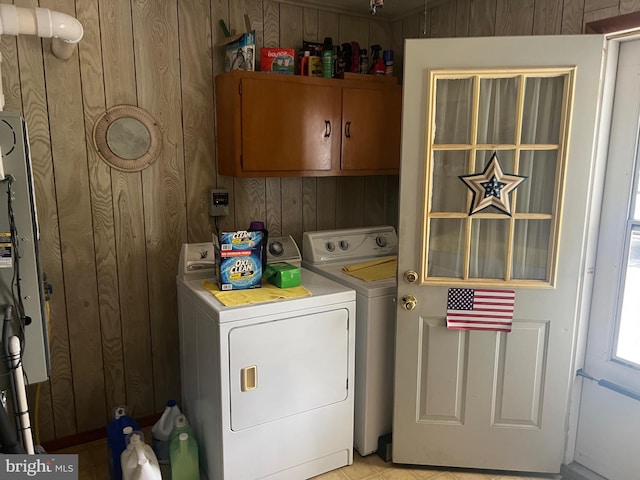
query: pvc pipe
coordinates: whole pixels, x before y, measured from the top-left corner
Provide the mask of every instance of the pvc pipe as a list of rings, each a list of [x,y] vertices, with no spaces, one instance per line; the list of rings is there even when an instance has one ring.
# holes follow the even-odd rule
[[[9,340],[9,346],[10,360],[13,366],[13,370],[17,402],[17,406],[14,406],[20,425],[23,441],[23,446],[27,454],[31,455],[35,454],[34,446],[30,421],[27,398],[22,365],[20,355],[21,350],[19,337],[13,335]]]
[[[52,38],[52,51],[58,58],[67,59],[72,55],[75,45],[83,38],[83,28],[81,23],[72,16],[45,8],[34,8],[18,7],[8,4],[0,4],[0,34],[17,35],[22,34],[35,35],[46,38]]]

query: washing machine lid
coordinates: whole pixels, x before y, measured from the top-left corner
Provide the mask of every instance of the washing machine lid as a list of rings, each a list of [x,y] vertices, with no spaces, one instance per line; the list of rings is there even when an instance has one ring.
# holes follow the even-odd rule
[[[302,266],[306,268],[354,290],[359,294],[369,298],[396,294],[397,284],[396,278],[392,278],[373,281],[368,282],[355,277],[342,271],[342,267],[354,262],[342,262],[331,264],[325,264],[315,265],[303,260]]]
[[[298,310],[348,302],[355,300],[355,291],[350,288],[304,268],[301,268],[301,284],[313,294],[309,297],[244,305],[235,307],[228,307],[219,302],[210,292],[203,288],[202,283],[203,279],[188,280],[177,278],[178,288],[185,288],[200,303],[202,307],[210,311],[218,323],[225,323],[254,318],[265,317],[277,314],[287,314]],[[216,283],[215,277],[210,277],[205,280]]]

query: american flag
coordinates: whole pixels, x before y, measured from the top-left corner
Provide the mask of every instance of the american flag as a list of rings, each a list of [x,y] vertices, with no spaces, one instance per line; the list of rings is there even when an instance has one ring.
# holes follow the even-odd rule
[[[448,329],[467,330],[479,330],[511,332],[515,295],[513,290],[474,289],[468,288],[449,288],[448,293],[446,320]]]

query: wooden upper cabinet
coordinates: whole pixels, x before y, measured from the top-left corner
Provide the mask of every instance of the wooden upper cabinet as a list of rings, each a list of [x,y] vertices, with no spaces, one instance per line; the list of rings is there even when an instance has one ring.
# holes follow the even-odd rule
[[[343,128],[341,156],[341,169],[351,171],[384,171],[390,173],[397,173],[400,162],[401,119],[401,89],[395,86],[390,88],[343,88],[342,103],[342,122]]]
[[[340,126],[340,90],[332,86],[307,84],[284,81],[269,81],[247,78],[242,81],[241,93],[242,113],[242,167],[244,172],[272,172],[280,174],[303,171],[330,171],[339,168]]]
[[[218,168],[220,174],[239,177],[368,175],[397,173],[399,164],[401,103],[400,88],[391,82],[379,82],[314,78],[255,72],[234,71],[216,76],[216,97]]]

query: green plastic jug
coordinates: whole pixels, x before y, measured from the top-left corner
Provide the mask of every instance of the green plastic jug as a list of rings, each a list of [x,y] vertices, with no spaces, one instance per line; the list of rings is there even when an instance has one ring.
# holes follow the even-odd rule
[[[181,432],[170,444],[170,455],[172,480],[200,480],[198,452],[198,446],[194,437],[185,432]]]

